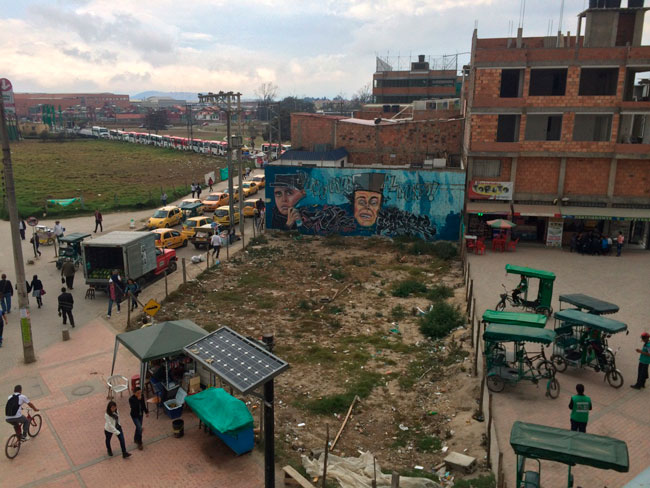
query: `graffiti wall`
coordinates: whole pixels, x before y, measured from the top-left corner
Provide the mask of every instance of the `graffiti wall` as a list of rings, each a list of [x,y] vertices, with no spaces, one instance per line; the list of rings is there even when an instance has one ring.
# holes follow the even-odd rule
[[[426,240],[457,240],[464,195],[464,173],[455,171],[424,171],[368,169],[311,168],[282,166],[266,166],[265,171],[266,185],[265,189],[267,227],[276,229],[295,230],[305,234],[378,235],[393,237],[405,235],[416,235]]]

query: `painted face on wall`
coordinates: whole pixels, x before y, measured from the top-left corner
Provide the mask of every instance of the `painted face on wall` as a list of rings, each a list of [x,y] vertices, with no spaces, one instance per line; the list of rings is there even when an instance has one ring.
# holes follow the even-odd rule
[[[294,207],[307,193],[303,190],[299,190],[292,187],[277,187],[274,189],[275,205],[279,212],[283,215],[287,215],[290,209]]]
[[[369,227],[375,224],[377,219],[378,213],[381,207],[382,194],[376,192],[361,190],[357,190],[354,194],[354,216],[359,225],[365,227]]]

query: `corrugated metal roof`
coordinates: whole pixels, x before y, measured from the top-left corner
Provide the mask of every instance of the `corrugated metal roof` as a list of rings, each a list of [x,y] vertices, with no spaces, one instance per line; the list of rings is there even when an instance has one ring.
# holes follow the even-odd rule
[[[306,151],[290,150],[281,155],[280,160],[288,160],[319,161],[335,161],[348,156],[348,151],[344,148],[339,148],[331,151]]]
[[[155,236],[151,233],[147,232],[127,231],[114,231],[109,233],[84,242],[85,245],[123,245],[142,239],[151,239],[155,240]]]

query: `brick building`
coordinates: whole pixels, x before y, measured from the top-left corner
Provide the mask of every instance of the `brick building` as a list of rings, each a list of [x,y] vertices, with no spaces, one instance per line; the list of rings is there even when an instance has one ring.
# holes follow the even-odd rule
[[[107,104],[116,106],[122,109],[127,109],[130,105],[129,95],[124,95],[109,93],[96,93],[92,94],[88,93],[50,94],[44,93],[15,93],[16,113],[18,117],[28,117],[31,109],[33,110],[41,105],[53,105],[57,111],[60,106],[62,110],[75,106],[100,108]]]
[[[590,8],[578,15],[577,36],[559,34],[552,37],[523,37],[520,29],[516,38],[479,39],[474,31],[470,64],[467,70],[468,107],[463,144],[468,169],[466,215],[469,234],[488,234],[489,230],[481,222],[493,217],[508,216],[517,223],[517,232],[522,239],[535,240],[552,245],[567,244],[575,232],[592,230],[614,236],[623,231],[628,243],[648,248],[650,226],[650,124],[645,123],[650,115],[650,101],[646,77],[650,79],[650,46],[641,46],[645,8]]]
[[[292,150],[322,152],[340,148],[347,150],[348,158],[345,165],[358,166],[432,167],[460,167],[462,120],[459,114],[452,118],[429,119],[423,120],[378,118],[373,120],[306,113],[291,113]]]

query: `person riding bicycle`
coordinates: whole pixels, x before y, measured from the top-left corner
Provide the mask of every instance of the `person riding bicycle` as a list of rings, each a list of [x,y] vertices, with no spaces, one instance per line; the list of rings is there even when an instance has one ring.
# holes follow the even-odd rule
[[[528,288],[528,283],[526,277],[522,276],[520,281],[516,288],[512,291],[512,298],[514,303],[519,304],[521,301],[519,295],[526,292]]]
[[[26,396],[22,394],[22,386],[17,384],[14,388],[14,392],[8,399],[5,410],[6,422],[12,424],[18,433],[21,423],[22,425],[21,441],[26,441],[30,420],[22,414],[22,407],[25,403],[36,412],[39,411],[29,400]]]

